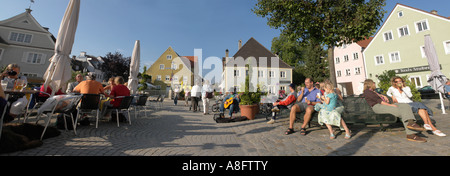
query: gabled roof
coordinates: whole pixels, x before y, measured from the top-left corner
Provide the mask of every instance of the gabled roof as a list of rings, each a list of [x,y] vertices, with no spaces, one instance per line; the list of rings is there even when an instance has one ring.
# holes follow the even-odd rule
[[[359,45],[363,48],[366,48],[370,43],[373,39],[375,37],[370,37],[366,39],[358,42],[356,43]]]
[[[383,31],[385,24],[387,23],[394,13],[395,9],[399,8],[397,7],[402,7],[407,8],[414,11],[437,18],[441,19],[445,21],[450,22],[450,18],[449,18],[439,15],[429,12],[419,9],[409,6],[403,4],[397,3],[396,5],[390,13],[379,29],[374,36],[375,39],[381,31]],[[370,47],[371,43],[369,43],[369,45],[365,48]]]
[[[233,56],[234,58],[241,57],[245,59],[246,59],[250,57],[254,57],[258,63],[256,64],[259,66],[260,57],[266,57],[267,59],[267,67],[271,67],[271,60],[274,56],[275,57],[279,60],[279,68],[293,68],[283,61],[281,59],[266,48],[252,37],[236,52],[237,53]]]

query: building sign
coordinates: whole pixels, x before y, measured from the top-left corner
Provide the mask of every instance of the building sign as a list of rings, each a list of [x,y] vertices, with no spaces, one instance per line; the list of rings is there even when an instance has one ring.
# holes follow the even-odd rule
[[[430,69],[429,65],[427,65],[425,66],[414,67],[406,68],[396,69],[394,70],[396,74],[402,74],[416,72],[430,71]],[[442,65],[440,65],[440,69],[442,70]]]

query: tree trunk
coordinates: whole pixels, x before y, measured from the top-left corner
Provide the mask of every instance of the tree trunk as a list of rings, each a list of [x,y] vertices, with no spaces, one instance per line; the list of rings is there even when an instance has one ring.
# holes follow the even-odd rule
[[[328,60],[330,75],[330,79],[331,83],[335,86],[333,87],[337,87],[337,83],[335,67],[334,60],[334,46],[329,46],[328,49]]]

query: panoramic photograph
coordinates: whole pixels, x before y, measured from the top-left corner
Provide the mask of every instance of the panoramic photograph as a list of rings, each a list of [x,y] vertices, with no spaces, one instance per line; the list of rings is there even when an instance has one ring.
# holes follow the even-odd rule
[[[179,175],[226,173],[241,171],[262,174],[282,169],[284,161],[292,168],[305,157],[316,156],[450,156],[450,81],[450,1],[442,0],[414,1],[406,0],[124,0],[0,0],[0,66],[1,76],[0,99],[0,159],[26,157],[35,162],[45,156],[74,156],[81,161],[88,156],[104,161],[106,156],[126,157],[125,161],[138,158],[158,166],[170,163],[170,170]]]

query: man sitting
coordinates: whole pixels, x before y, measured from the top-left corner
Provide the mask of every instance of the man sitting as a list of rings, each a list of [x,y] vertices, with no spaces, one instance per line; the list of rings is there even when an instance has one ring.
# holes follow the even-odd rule
[[[311,119],[312,115],[315,111],[314,110],[314,105],[320,101],[317,97],[318,92],[320,94],[320,90],[319,90],[314,87],[314,83],[311,78],[306,78],[305,80],[305,84],[306,88],[302,87],[301,91],[300,91],[297,99],[298,103],[297,103],[291,108],[289,129],[285,133],[286,135],[294,133],[293,127],[296,117],[296,113],[303,112],[305,112],[304,119],[304,121],[301,128],[301,132],[299,132],[303,135],[306,135],[306,126]]]
[[[109,107],[119,107],[121,103],[122,99],[118,98],[119,99],[114,99],[115,97],[124,96],[130,96],[130,92],[128,88],[124,85],[124,81],[123,77],[119,76],[117,78],[116,76],[114,80],[115,86],[112,87],[109,97],[114,98],[110,101],[108,101],[104,102],[102,112],[103,117],[106,114],[108,106]],[[109,117],[108,115],[107,117]]]
[[[223,100],[222,104],[220,107],[220,113],[224,113],[225,109],[229,109],[230,110],[228,118],[230,118],[231,120],[233,112],[239,112],[239,95],[235,94],[235,92],[233,88],[231,88],[227,93],[227,94]]]
[[[94,79],[96,79],[96,76],[92,73],[88,73],[87,77],[86,75],[87,80],[80,83],[73,89],[73,92],[77,92],[81,94],[102,94],[104,93],[104,89],[102,84]]]
[[[274,102],[273,105],[276,108],[272,109],[272,119],[268,122],[266,123],[271,124],[275,123],[276,117],[276,113],[280,111],[280,109],[291,109],[291,108],[295,103],[297,99],[296,93],[295,90],[295,86],[294,84],[290,84],[289,86],[290,92],[288,96],[284,99],[282,101]]]

